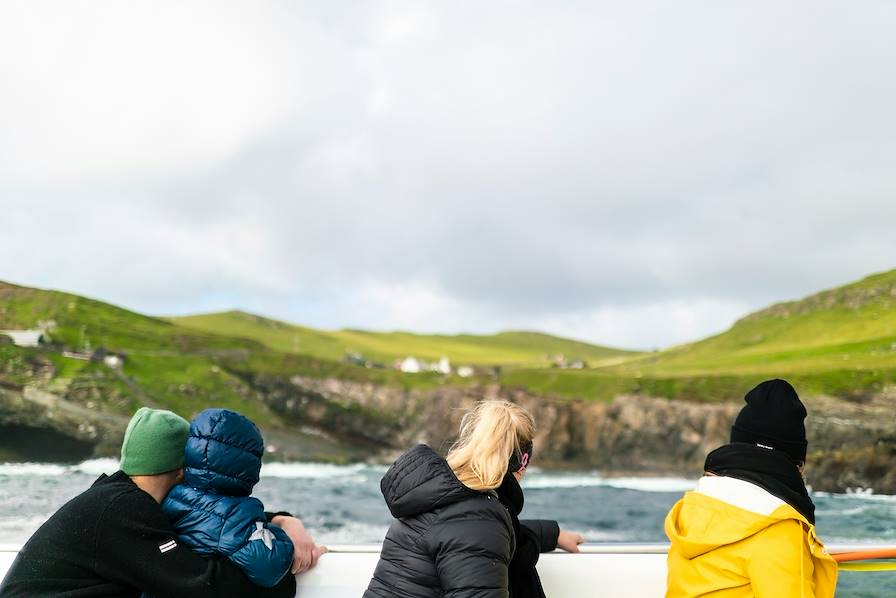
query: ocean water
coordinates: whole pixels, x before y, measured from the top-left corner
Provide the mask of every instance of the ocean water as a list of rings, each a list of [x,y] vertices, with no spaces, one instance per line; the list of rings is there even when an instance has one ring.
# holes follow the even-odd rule
[[[664,542],[663,521],[666,513],[683,492],[692,488],[695,480],[668,478],[605,478],[594,472],[548,472],[532,469],[523,482],[526,500],[523,517],[557,519],[564,528],[581,532],[591,542]],[[288,510],[301,517],[318,542],[325,544],[355,544],[381,541],[391,520],[377,485],[386,468],[363,465],[342,466],[312,463],[266,464],[255,493],[271,510]],[[116,460],[95,460],[72,466],[45,464],[0,464],[0,544],[20,544],[63,503],[89,486],[99,474],[116,471]],[[896,497],[861,493],[842,495],[815,493],[818,533],[826,543],[884,543],[896,545]],[[896,572],[865,573],[843,572],[840,577],[837,597],[880,598],[896,596]]]

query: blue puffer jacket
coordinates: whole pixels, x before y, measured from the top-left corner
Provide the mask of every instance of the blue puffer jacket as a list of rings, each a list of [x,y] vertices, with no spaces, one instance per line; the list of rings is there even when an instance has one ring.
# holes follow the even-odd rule
[[[195,552],[206,556],[225,555],[243,570],[256,585],[267,587],[275,586],[289,570],[293,557],[293,544],[285,532],[277,526],[267,523],[262,503],[249,495],[259,479],[264,444],[260,433],[252,422],[238,413],[221,409],[206,409],[192,421],[185,452],[185,483],[174,487],[161,505],[182,540]]]

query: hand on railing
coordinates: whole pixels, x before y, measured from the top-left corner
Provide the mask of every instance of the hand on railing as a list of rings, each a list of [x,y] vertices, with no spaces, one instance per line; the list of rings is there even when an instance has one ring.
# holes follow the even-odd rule
[[[569,553],[576,553],[580,552],[578,546],[585,541],[584,537],[579,533],[564,530],[560,530],[557,542],[557,547]]]
[[[294,558],[291,570],[293,574],[301,573],[314,567],[317,563],[320,555],[327,552],[327,547],[316,545],[310,534],[305,530],[304,526],[300,520],[291,516],[278,515],[273,518],[272,522],[282,528],[294,543]]]

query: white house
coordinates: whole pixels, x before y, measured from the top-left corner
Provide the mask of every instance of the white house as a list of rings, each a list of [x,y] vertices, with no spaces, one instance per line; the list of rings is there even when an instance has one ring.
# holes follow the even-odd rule
[[[443,374],[451,374],[451,367],[450,362],[448,358],[443,356],[438,362],[431,364],[431,370]]]
[[[417,373],[421,372],[422,368],[420,362],[414,357],[407,357],[403,360],[402,360],[399,366],[400,371],[407,373]]]
[[[39,330],[0,330],[0,334],[10,337],[16,346],[27,347],[38,347],[43,340],[43,332]]]
[[[103,363],[108,367],[115,369],[119,369],[123,367],[124,363],[124,357],[119,354],[112,353],[104,356],[103,359]]]
[[[469,366],[461,366],[457,368],[457,375],[463,378],[465,378],[473,376],[475,372],[473,367]]]

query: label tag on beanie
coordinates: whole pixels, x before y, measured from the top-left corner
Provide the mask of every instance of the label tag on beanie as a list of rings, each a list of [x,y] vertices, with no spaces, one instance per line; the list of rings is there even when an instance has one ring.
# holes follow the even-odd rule
[[[756,443],[756,446],[762,448],[769,450],[774,450],[774,447],[766,445],[760,443]]]

